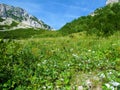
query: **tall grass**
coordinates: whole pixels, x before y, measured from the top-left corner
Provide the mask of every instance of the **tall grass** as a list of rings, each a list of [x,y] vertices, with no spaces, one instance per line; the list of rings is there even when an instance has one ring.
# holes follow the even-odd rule
[[[99,84],[102,89],[106,90],[110,89],[105,85],[110,83],[111,82],[118,82],[120,83],[120,50],[120,34],[118,33],[115,34],[108,38],[99,38],[95,36],[86,36],[85,34],[77,33],[78,34],[73,34],[63,37],[58,37],[52,38],[54,37],[42,38],[35,38],[16,40],[13,41],[9,40],[0,40],[0,83],[1,81],[0,87],[1,89],[5,89],[9,90],[11,89],[22,90],[40,90],[77,90],[78,86],[82,86],[86,89],[88,89],[86,82],[86,80],[90,79],[93,84],[93,86],[97,86]],[[98,79],[95,78],[97,77]]]

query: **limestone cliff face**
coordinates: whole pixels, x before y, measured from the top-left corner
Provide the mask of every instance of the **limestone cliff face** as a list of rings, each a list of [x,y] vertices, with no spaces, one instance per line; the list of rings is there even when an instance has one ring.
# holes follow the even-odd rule
[[[107,0],[106,3],[106,5],[113,3],[115,3],[120,2],[120,0]]]
[[[35,17],[31,15],[28,14],[25,10],[21,8],[8,5],[4,4],[0,4],[0,18],[2,18],[6,20],[10,20],[10,17],[13,21],[14,20],[20,23],[19,27],[20,25],[24,25],[23,28],[25,26],[37,28],[48,29],[53,29],[48,25],[43,22],[44,21],[39,20]]]

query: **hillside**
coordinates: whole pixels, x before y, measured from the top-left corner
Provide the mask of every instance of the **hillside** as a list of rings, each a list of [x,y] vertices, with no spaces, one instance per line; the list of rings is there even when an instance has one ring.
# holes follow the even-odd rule
[[[106,5],[116,3],[120,2],[120,0],[107,0],[106,3]]]
[[[38,28],[50,30],[52,29],[49,25],[45,24],[42,20],[40,20],[34,16],[31,15],[27,13],[28,12],[23,9],[19,7],[16,7],[4,4],[0,4],[0,30],[8,29],[12,29],[25,28],[31,28],[29,27],[34,28]]]
[[[79,18],[72,21],[73,22],[68,23],[61,28],[60,31],[64,34],[66,35],[67,34],[75,33],[84,31],[85,32],[88,34],[94,34],[98,36],[108,36],[112,34],[117,31],[120,31],[120,11],[119,13],[120,7],[120,3],[113,3],[115,4],[110,4],[104,7],[100,8],[99,8],[96,10],[95,10],[93,15],[84,16],[80,17]]]
[[[42,38],[53,37],[57,37],[62,36],[61,33],[60,33],[56,31],[46,30],[42,29],[28,28],[24,28],[26,29],[22,29],[8,30],[10,31],[6,30],[7,31],[3,30],[5,31],[0,31],[0,38],[3,39],[22,39],[37,38]]]
[[[31,28],[31,27],[15,29],[15,30],[11,29],[19,25],[20,21],[9,18],[8,21],[12,22],[8,25],[6,24],[0,26],[0,29],[5,29],[0,31],[0,90],[120,90],[120,3],[114,3],[98,9],[92,14],[87,16],[83,16],[78,18],[67,24],[58,31],[47,30],[39,28]],[[0,17],[0,23],[6,22],[6,19]],[[9,29],[9,31],[6,30]]]

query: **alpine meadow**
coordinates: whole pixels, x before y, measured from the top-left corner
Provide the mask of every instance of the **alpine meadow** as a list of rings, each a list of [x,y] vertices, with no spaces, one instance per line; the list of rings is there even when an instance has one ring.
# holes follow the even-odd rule
[[[120,2],[110,3],[103,7],[96,9],[93,13],[86,16],[82,16],[66,24],[58,30],[53,30],[53,28],[43,22],[39,20],[35,17],[28,14],[23,9],[10,6],[8,6],[12,9],[6,9],[7,14],[0,14],[0,90],[120,90]],[[3,6],[7,8],[7,5],[3,4]],[[15,13],[12,12],[13,9]],[[112,0],[107,0],[110,1]]]

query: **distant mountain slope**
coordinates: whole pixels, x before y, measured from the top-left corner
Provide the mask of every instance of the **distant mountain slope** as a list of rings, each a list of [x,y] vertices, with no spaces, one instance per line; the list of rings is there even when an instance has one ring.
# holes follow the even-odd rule
[[[14,28],[12,27],[17,28],[22,28],[31,27],[36,28],[49,29],[47,30],[53,29],[48,25],[43,22],[44,21],[39,20],[35,17],[31,15],[28,14],[25,10],[21,8],[8,5],[4,4],[0,4],[0,25],[1,29],[8,28],[6,29]]]
[[[107,36],[112,34],[117,31],[120,31],[120,3],[115,3],[111,5],[112,4],[110,4],[106,6],[101,8],[98,8],[98,9],[94,11],[94,15],[90,15],[81,17],[72,21],[73,22],[68,23],[61,28],[60,31],[64,34],[66,35],[67,34],[79,32],[85,31],[88,34],[95,34],[99,36],[99,35],[102,36]]]
[[[106,3],[106,5],[113,3],[117,3],[120,2],[120,0],[107,0]]]

